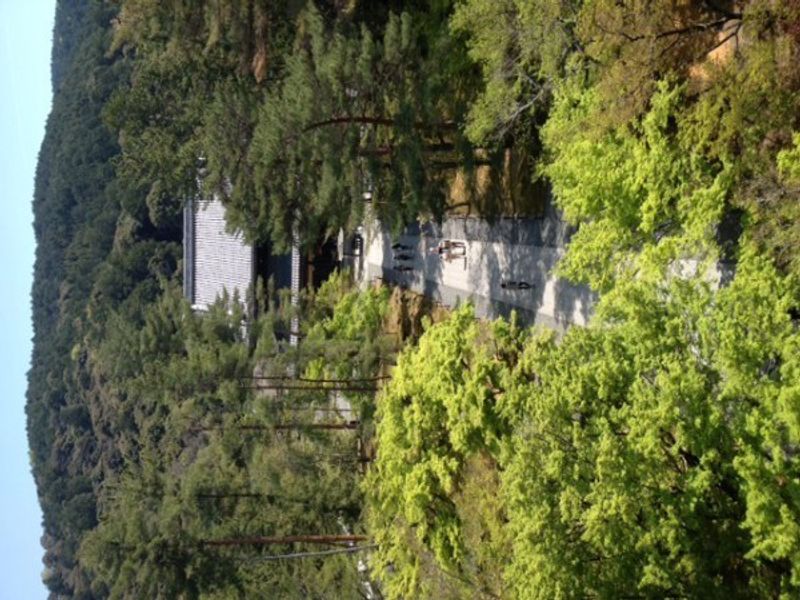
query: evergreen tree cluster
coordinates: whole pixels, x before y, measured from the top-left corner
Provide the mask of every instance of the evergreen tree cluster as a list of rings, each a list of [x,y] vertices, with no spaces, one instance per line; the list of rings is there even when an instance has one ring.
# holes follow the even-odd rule
[[[44,515],[45,581],[55,595],[81,594],[89,587],[87,575],[78,564],[77,552],[83,533],[97,524],[96,489],[102,478],[102,455],[91,419],[91,396],[81,343],[85,336],[106,326],[104,312],[126,304],[132,316],[157,294],[156,278],[173,276],[177,267],[179,230],[174,225],[158,228],[145,217],[140,219],[135,207],[144,200],[141,190],[117,180],[113,163],[120,151],[114,134],[107,129],[101,117],[105,104],[130,71],[128,63],[118,54],[109,54],[110,35],[109,24],[115,12],[104,4],[87,2],[59,2],[57,7],[52,64],[54,99],[39,157],[33,202],[37,245],[32,293],[34,337],[26,407],[32,466]]]
[[[153,214],[168,214],[178,208],[173,199],[197,192],[198,183],[205,194],[217,194],[227,206],[230,226],[243,231],[250,240],[269,240],[279,248],[286,248],[296,230],[302,243],[310,244],[342,227],[352,231],[364,217],[365,197],[375,196],[374,211],[387,225],[399,227],[419,216],[441,218],[447,205],[447,188],[458,170],[472,174],[476,165],[497,163],[501,144],[478,148],[464,136],[459,126],[476,72],[464,53],[461,38],[448,35],[449,2],[433,9],[401,3],[320,3],[213,2],[196,11],[187,3],[158,4],[131,0],[122,4],[113,47],[135,58],[130,82],[114,95],[108,109],[109,120],[121,133],[124,175],[149,187],[148,204]]]
[[[98,524],[83,537],[78,554],[81,567],[90,574],[92,596],[115,598],[146,597],[258,597],[266,588],[279,597],[329,598],[333,591],[355,598],[364,584],[353,556],[345,553],[283,561],[283,554],[304,554],[362,538],[360,519],[362,500],[357,480],[362,466],[358,424],[365,414],[356,401],[359,389],[369,389],[351,368],[347,379],[320,372],[313,364],[325,358],[312,343],[294,349],[274,334],[288,327],[292,315],[275,307],[244,329],[242,312],[230,314],[223,301],[201,317],[195,316],[175,286],[145,310],[143,327],[135,328],[128,320],[116,318],[92,351],[93,375],[104,402],[91,420],[107,446],[104,454],[121,465],[116,473],[105,476],[98,491]],[[352,310],[352,292],[334,304],[316,303],[322,329],[331,321],[351,323],[351,350],[378,335],[381,319],[364,324]],[[371,293],[378,317],[386,311],[387,293]],[[362,352],[354,351],[353,364],[378,368],[377,359],[355,360]],[[338,405],[334,398],[352,397],[352,408]]]

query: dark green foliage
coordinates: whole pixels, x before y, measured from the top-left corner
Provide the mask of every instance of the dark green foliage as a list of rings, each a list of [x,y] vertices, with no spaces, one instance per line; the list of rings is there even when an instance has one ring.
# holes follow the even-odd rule
[[[265,549],[246,540],[253,536],[282,536],[301,533],[341,535],[343,526],[355,528],[360,516],[361,499],[357,481],[356,435],[351,431],[314,433],[302,427],[314,420],[314,406],[301,393],[291,403],[295,411],[283,412],[283,397],[253,390],[255,359],[242,326],[242,311],[229,313],[222,301],[201,318],[193,314],[173,285],[143,311],[141,325],[134,327],[121,310],[111,314],[102,340],[87,340],[89,369],[99,396],[91,401],[92,419],[105,458],[115,457],[116,466],[108,465],[99,497],[100,523],[83,540],[79,554],[81,565],[92,573],[94,592],[105,597],[198,597],[204,594],[253,594],[268,581],[277,588],[286,587],[288,597],[304,597],[311,588],[324,596],[334,587],[349,595],[360,585],[352,558],[340,557],[317,565],[329,579],[318,580],[313,562],[282,568],[259,567],[258,556],[299,549],[288,543]],[[264,321],[276,318],[269,312],[250,326],[264,345],[279,346]],[[227,548],[216,548],[207,543],[221,539],[234,541]],[[260,358],[260,371],[275,370],[266,358]],[[286,422],[297,425],[285,430],[275,427]]]
[[[533,2],[526,0],[466,0],[457,4],[451,22],[452,29],[465,37],[468,54],[481,68],[482,76],[475,86],[480,91],[471,103],[465,130],[470,139],[477,143],[493,138],[511,137],[522,143],[527,143],[546,113],[555,84],[563,75],[570,48],[575,44],[575,16],[582,2],[578,0],[548,0]]]
[[[96,524],[94,488],[101,479],[98,464],[101,459],[87,402],[92,393],[79,342],[92,329],[102,328],[105,310],[127,302],[128,306],[146,303],[158,289],[151,284],[157,276],[173,276],[176,266],[175,229],[157,228],[144,216],[138,221],[137,244],[124,244],[119,230],[120,205],[141,202],[142,192],[115,179],[113,160],[119,151],[113,134],[104,125],[100,117],[105,103],[128,74],[128,64],[117,55],[108,54],[113,9],[100,2],[58,2],[52,64],[55,95],[39,157],[33,203],[37,244],[32,293],[34,340],[26,411],[33,469],[44,514],[47,578],[52,592],[91,598],[85,574],[76,566],[75,552],[83,532]]]
[[[184,199],[196,195],[199,186],[203,193],[252,197],[251,169],[245,158],[255,121],[255,109],[264,99],[267,86],[280,72],[290,24],[289,17],[297,8],[262,0],[236,0],[205,5],[192,2],[158,3],[131,0],[123,3],[113,47],[134,59],[130,79],[116,91],[106,108],[105,119],[119,133],[123,153],[119,161],[121,178],[148,190],[144,206],[139,206],[156,224],[174,219]]]
[[[402,225],[420,216],[441,217],[446,204],[447,183],[456,168],[470,168],[477,160],[473,147],[460,135],[458,119],[465,110],[458,92],[459,74],[439,72],[457,53],[430,37],[409,12],[389,16],[380,36],[365,27],[342,21],[329,25],[312,4],[298,19],[298,33],[281,82],[261,106],[249,156],[255,180],[255,197],[231,205],[234,225],[270,233],[273,240],[286,244],[294,224],[312,242],[319,233],[354,229],[364,216],[364,193],[372,192],[374,212],[388,226]]]
[[[457,170],[492,161],[495,153],[473,148],[461,133],[460,123],[471,96],[475,73],[459,39],[448,35],[449,1],[427,11],[394,13],[385,6],[313,4],[301,11],[293,2],[283,7],[261,2],[221,2],[195,11],[182,1],[170,6],[130,0],[123,5],[114,45],[135,58],[131,81],[115,94],[105,113],[109,123],[119,131],[122,145],[121,172],[127,180],[148,188],[146,207],[153,222],[169,219],[180,206],[180,199],[198,193],[220,195],[229,207],[229,224],[254,240],[270,241],[278,248],[288,246],[295,224],[304,243],[315,244],[320,235],[356,227],[364,212],[364,193],[371,191],[376,198],[375,211],[388,225],[398,226],[422,216],[441,217],[446,206],[447,188]]]

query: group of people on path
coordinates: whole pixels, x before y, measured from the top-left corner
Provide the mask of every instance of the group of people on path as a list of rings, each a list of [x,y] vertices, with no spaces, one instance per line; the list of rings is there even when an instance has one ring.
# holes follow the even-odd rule
[[[404,244],[396,243],[391,246],[393,253],[393,269],[399,272],[409,272],[413,270],[413,267],[407,263],[414,261],[413,260],[414,256],[412,247]]]
[[[454,241],[445,239],[439,242],[436,247],[430,249],[430,252],[437,254],[442,259],[447,262],[451,262],[454,258],[464,258],[466,265],[467,251],[467,247],[465,242],[461,241]],[[414,269],[409,263],[414,261],[413,247],[402,243],[396,243],[391,246],[393,254],[393,270],[400,272],[409,272]]]
[[[439,243],[428,251],[433,254],[437,254],[440,258],[448,263],[457,258],[463,258],[466,266],[467,256],[467,244],[463,241],[457,241],[446,239],[439,241]],[[393,253],[393,270],[404,273],[413,271],[413,267],[408,263],[413,262],[414,256],[414,247],[400,243],[396,243],[391,246]],[[505,290],[528,290],[532,288],[531,284],[525,281],[517,280],[504,280],[500,282],[500,287]]]

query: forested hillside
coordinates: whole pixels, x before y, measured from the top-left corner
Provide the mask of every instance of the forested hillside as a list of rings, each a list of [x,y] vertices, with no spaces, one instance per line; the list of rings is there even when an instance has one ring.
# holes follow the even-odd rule
[[[37,244],[33,292],[34,348],[29,379],[27,414],[33,469],[44,514],[45,580],[53,593],[85,597],[89,579],[77,564],[77,549],[84,532],[97,524],[96,491],[110,457],[105,457],[96,424],[92,419],[93,404],[103,402],[91,387],[80,345],[89,334],[102,331],[106,324],[105,311],[129,305],[132,315],[157,294],[157,277],[173,277],[177,266],[180,232],[173,222],[157,229],[137,206],[143,205],[144,193],[116,177],[113,162],[120,152],[114,134],[104,125],[101,114],[111,95],[127,77],[130,69],[120,55],[110,54],[110,23],[115,11],[104,4],[88,2],[58,2],[52,62],[54,99],[39,157],[34,194],[35,229]]]
[[[34,203],[37,250],[33,291],[34,341],[27,409],[33,470],[44,514],[45,579],[54,597],[87,598],[793,598],[800,594],[800,41],[800,5],[792,0],[701,1],[577,0],[438,0],[434,2],[338,2],[75,0],[58,2],[52,68],[55,95],[37,170]],[[284,249],[296,231],[305,248],[342,229],[351,233],[370,213],[395,232],[410,222],[442,219],[456,203],[480,208],[484,219],[502,217],[504,202],[486,203],[487,182],[503,182],[511,155],[520,156],[528,184],[544,187],[575,232],[557,268],[560,276],[589,287],[599,298],[590,324],[559,335],[512,320],[478,321],[468,305],[448,313],[397,289],[355,289],[344,272],[294,306],[263,281],[252,292],[266,309],[249,323],[226,299],[201,319],[180,295],[180,215],[185,198],[217,194],[226,205],[230,227]],[[300,345],[290,346],[286,334],[300,315]]]

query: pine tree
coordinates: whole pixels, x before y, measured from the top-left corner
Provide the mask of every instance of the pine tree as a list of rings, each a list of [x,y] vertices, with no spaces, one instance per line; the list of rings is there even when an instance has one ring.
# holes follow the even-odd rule
[[[375,199],[376,214],[388,225],[402,224],[421,214],[441,216],[445,205],[444,184],[448,172],[483,161],[461,136],[455,118],[458,109],[447,105],[443,96],[447,92],[420,51],[421,43],[409,13],[389,16],[382,39],[376,39],[365,26],[355,31],[345,23],[328,24],[312,5],[301,17],[292,55],[287,59],[285,76],[276,90],[262,106],[250,153],[258,202],[256,206],[234,205],[234,225],[271,232],[272,239],[286,244],[295,225],[308,242],[321,233],[353,228],[364,216],[364,195],[370,192]]]

